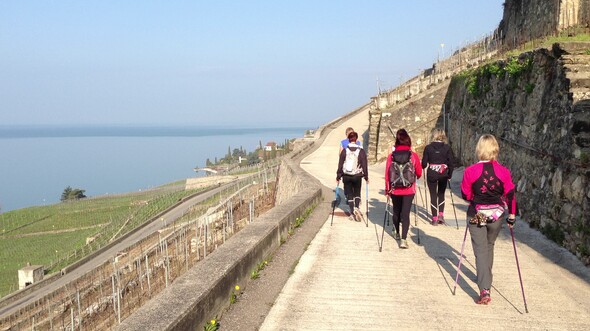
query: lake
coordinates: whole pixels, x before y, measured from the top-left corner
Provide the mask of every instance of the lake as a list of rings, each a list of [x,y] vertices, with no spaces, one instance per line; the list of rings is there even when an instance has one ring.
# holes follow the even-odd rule
[[[207,157],[212,161],[223,158],[228,150],[241,147],[248,152],[254,151],[261,141],[264,146],[270,140],[282,145],[286,139],[302,137],[308,128],[235,128],[213,127],[134,127],[130,126],[98,127],[64,127],[0,126],[0,204],[1,212],[37,205],[58,203],[66,186],[86,190],[86,196],[133,192],[192,177],[203,176],[192,171],[194,167],[204,167]]]

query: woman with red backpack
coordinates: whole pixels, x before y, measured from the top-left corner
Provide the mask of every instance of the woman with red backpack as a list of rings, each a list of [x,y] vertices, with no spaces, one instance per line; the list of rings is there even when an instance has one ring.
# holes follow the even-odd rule
[[[422,169],[419,156],[411,150],[411,139],[406,130],[402,128],[396,132],[395,150],[388,156],[386,165],[385,178],[385,193],[391,196],[393,207],[393,212],[392,219],[395,229],[395,239],[400,241],[400,248],[408,249],[407,238],[410,222],[410,213],[411,207],[416,191],[416,179],[420,178],[422,174]],[[400,222],[402,226],[400,237]]]

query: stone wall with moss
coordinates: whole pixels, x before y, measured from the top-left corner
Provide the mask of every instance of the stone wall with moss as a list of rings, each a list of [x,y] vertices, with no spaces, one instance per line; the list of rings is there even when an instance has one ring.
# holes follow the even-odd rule
[[[463,164],[476,163],[475,148],[478,137],[484,133],[495,134],[500,144],[499,161],[510,169],[517,188],[518,205],[522,218],[532,226],[538,228],[548,237],[559,243],[580,257],[586,264],[590,264],[590,162],[590,101],[586,100],[573,104],[570,83],[562,57],[563,51],[556,47],[552,50],[543,49],[523,54],[517,58],[491,63],[478,68],[463,72],[453,78],[444,102],[449,118],[448,125],[449,139],[455,153]]]

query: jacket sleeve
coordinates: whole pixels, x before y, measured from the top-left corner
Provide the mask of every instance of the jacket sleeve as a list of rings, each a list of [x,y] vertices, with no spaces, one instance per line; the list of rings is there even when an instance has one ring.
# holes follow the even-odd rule
[[[447,159],[448,173],[448,177],[449,179],[452,178],[452,174],[454,170],[454,156],[451,148],[449,144],[448,146]]]
[[[499,172],[501,175],[501,179],[503,183],[505,194],[505,200],[510,214],[516,214],[517,212],[516,196],[515,191],[516,187],[512,179],[511,173],[509,169],[501,165],[501,171],[497,171],[497,176]]]
[[[413,152],[412,151],[412,155],[414,162],[415,171],[417,178],[421,178],[423,170],[421,166],[420,165],[420,158],[417,153]]]
[[[343,164],[345,160],[346,154],[346,149],[343,149],[340,154],[339,159],[337,171],[337,175],[336,179],[338,182],[341,178],[343,174]]]
[[[461,185],[462,198],[465,200],[469,201],[473,200],[472,184],[473,184],[474,179],[470,178],[472,177],[472,172],[474,171],[470,171],[474,168],[469,167],[467,168],[466,168],[464,173]]]
[[[369,177],[368,176],[368,162],[367,155],[364,149],[361,149],[360,154],[361,155],[360,160],[363,173],[364,177],[364,179],[368,181]]]
[[[424,150],[423,155],[423,157],[421,163],[422,168],[426,168],[428,166],[429,160],[428,161],[429,147],[431,145],[427,145]]]
[[[385,190],[386,194],[388,194],[390,190],[390,186],[389,169],[392,161],[391,152],[387,158],[385,170]]]
[[[506,193],[506,201],[509,213],[510,214],[518,214],[517,210],[516,197],[514,189],[513,189]]]

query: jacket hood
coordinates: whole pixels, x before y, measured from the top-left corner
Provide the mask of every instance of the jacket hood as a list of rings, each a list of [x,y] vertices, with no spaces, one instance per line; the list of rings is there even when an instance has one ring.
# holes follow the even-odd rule
[[[436,141],[431,143],[432,148],[437,152],[441,152],[445,150],[446,144],[444,142]]]

